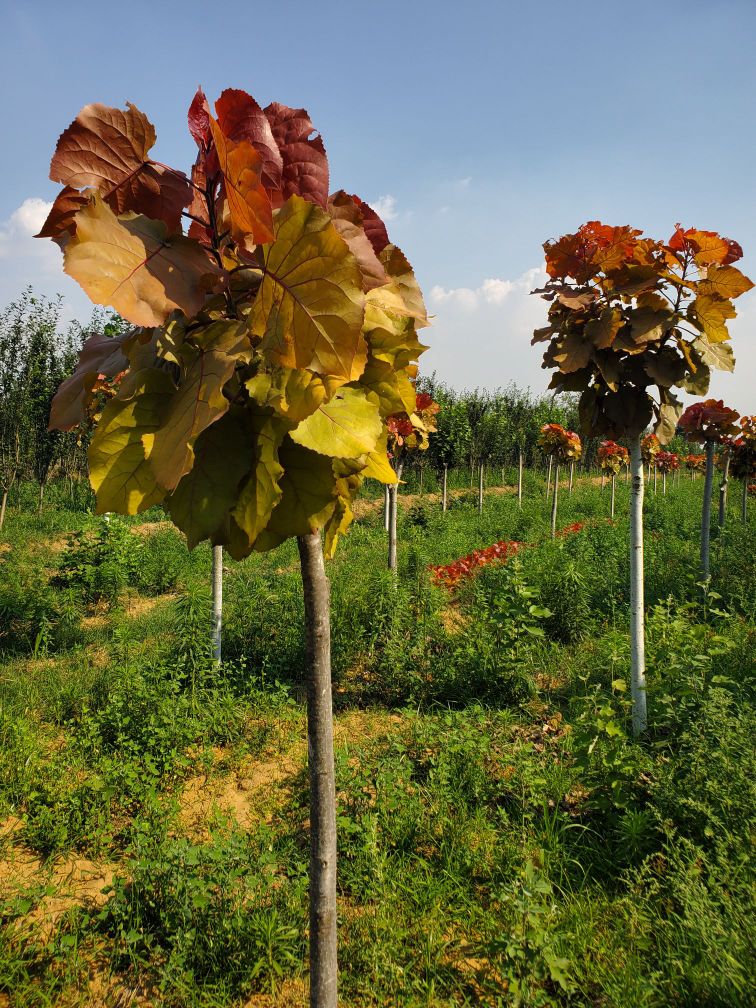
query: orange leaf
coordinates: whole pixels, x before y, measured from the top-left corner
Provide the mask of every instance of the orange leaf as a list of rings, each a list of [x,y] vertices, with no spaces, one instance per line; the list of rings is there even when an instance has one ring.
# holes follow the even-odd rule
[[[211,116],[210,124],[221,170],[224,177],[226,198],[231,218],[232,235],[238,244],[246,245],[249,239],[252,244],[262,244],[272,241],[274,237],[271,200],[261,180],[263,162],[261,156],[247,140],[235,142],[226,138],[218,123]]]

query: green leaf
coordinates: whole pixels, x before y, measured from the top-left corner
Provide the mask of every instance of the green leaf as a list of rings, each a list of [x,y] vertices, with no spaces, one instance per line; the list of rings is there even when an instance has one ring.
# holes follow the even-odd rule
[[[166,500],[166,506],[174,522],[186,534],[190,550],[202,540],[211,538],[221,529],[228,513],[238,501],[240,484],[249,471],[253,452],[253,436],[243,411],[230,411],[198,436],[194,446],[195,459],[192,469],[181,480],[175,490]]]
[[[291,433],[291,440],[320,454],[338,458],[354,458],[372,451],[381,433],[382,425],[378,407],[367,395],[363,389],[348,386],[337,392],[331,400],[320,405],[315,412],[300,423]]]
[[[270,363],[354,380],[363,372],[368,350],[361,332],[364,314],[361,272],[356,260],[334,226],[330,216],[316,205],[297,196],[291,196],[274,218],[275,242],[262,246],[264,276],[251,315],[251,331],[260,338],[263,352]]]
[[[255,541],[254,550],[263,552],[274,548],[287,539],[296,536],[308,534],[322,527],[330,516],[336,504],[336,483],[330,459],[292,442],[290,438],[285,438],[279,451],[279,460],[284,470],[280,483],[282,497],[272,513],[268,524]]]
[[[232,512],[232,516],[242,536],[230,536],[229,551],[237,560],[249,554],[258,538],[269,521],[274,509],[283,496],[281,481],[285,471],[279,461],[279,448],[288,428],[287,424],[268,410],[251,415],[251,422],[254,433],[253,462],[251,471],[239,494],[238,500]]]
[[[153,369],[144,369],[127,375],[117,395],[105,407],[90,444],[89,453],[90,482],[97,496],[97,513],[115,512],[123,514],[136,514],[161,501],[166,493],[157,483],[144,442],[161,424],[175,389],[174,384],[167,373]]]

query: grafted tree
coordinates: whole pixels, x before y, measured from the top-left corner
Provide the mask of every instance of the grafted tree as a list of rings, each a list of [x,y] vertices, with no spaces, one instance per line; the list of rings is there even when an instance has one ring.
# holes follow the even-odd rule
[[[555,462],[554,488],[551,513],[551,538],[555,539],[556,535],[560,466],[564,464],[572,464],[581,457],[582,447],[579,436],[575,432],[566,430],[560,424],[545,424],[541,429],[538,441],[539,446],[545,455]]]
[[[387,459],[387,417],[414,404],[415,362],[424,348],[415,331],[427,322],[422,296],[406,257],[389,239],[383,222],[365,202],[343,191],[329,194],[329,168],[324,146],[305,111],[273,103],[263,108],[243,90],[224,90],[212,112],[201,89],[191,103],[187,124],[199,150],[189,176],[149,158],[156,132],[146,116],[131,104],[124,110],[89,104],[59,138],[50,176],[64,185],[40,234],[55,239],[64,252],[64,267],[96,303],[112,306],[135,327],[129,334],[87,340],[76,373],[61,386],[53,406],[52,425],[69,430],[82,420],[99,377],[124,373],[116,392],[103,408],[89,447],[90,478],[99,510],[135,514],[161,501],[192,547],[206,539],[238,559],[297,538],[305,599],[310,790],[310,1003],[319,1008],[334,1008],[337,1001],[336,932],[336,830],[331,698],[329,594],[321,534],[329,557],[353,518],[351,504],[365,476],[393,484],[397,478]]]
[[[676,386],[698,395],[707,392],[711,368],[733,370],[734,358],[728,342],[727,321],[736,315],[732,301],[754,285],[732,264],[742,256],[740,245],[715,233],[677,227],[668,242],[641,237],[641,232],[628,227],[610,227],[592,220],[575,232],[544,244],[549,281],[539,292],[550,304],[547,325],[534,333],[533,343],[547,342],[543,367],[556,369],[549,387],[558,392],[578,392],[583,434],[625,439],[630,446],[632,480],[630,573],[633,729],[637,735],[646,728],[643,575],[643,475],[640,436],[654,418],[656,436],[665,444],[673,437],[683,406],[673,391]]]
[[[708,579],[710,571],[710,542],[711,504],[713,481],[715,446],[738,431],[736,422],[740,416],[737,412],[725,406],[722,400],[709,399],[702,402],[693,404],[686,409],[679,420],[679,429],[690,442],[705,444],[705,475],[702,510],[701,537],[701,572],[704,580]]]
[[[611,487],[610,516],[613,520],[615,513],[616,479],[618,474],[629,466],[630,460],[628,449],[611,440],[603,440],[599,446],[598,455],[599,463],[603,473],[610,473]]]

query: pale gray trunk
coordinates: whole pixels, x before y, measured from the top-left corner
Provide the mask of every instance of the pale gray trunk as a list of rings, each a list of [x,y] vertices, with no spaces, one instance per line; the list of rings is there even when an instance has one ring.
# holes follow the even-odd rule
[[[442,481],[442,512],[446,513],[448,504],[447,497],[448,469],[448,466],[444,463]]]
[[[213,545],[212,550],[212,642],[213,656],[216,664],[220,666],[222,658],[222,634],[223,612],[223,545]]]
[[[710,537],[711,507],[714,461],[714,445],[713,441],[706,441],[706,467],[702,513],[701,536],[701,570],[704,581],[709,578],[710,568]]]
[[[633,735],[637,737],[647,729],[644,624],[644,562],[643,517],[644,482],[640,439],[639,435],[631,441],[631,467],[632,473],[630,534],[631,532],[630,579],[631,613],[631,686]]]
[[[389,527],[390,503],[390,489],[387,484],[384,488],[384,528],[388,533]]]
[[[38,507],[37,511],[38,515],[42,514],[43,505],[44,489],[44,483],[40,483],[38,501]]]
[[[522,449],[519,449],[518,468],[518,505],[521,510],[522,507],[523,477],[523,454]]]
[[[662,474],[662,479],[663,495],[666,496],[667,482],[667,474],[665,469]]]
[[[654,490],[654,494],[656,494],[657,490],[657,467],[654,463],[653,472]]]
[[[552,457],[549,457],[548,466],[548,470],[546,490],[546,498],[548,499],[549,495],[551,491],[551,485],[552,473],[553,461]]]
[[[748,478],[744,476],[742,489],[741,510],[741,517],[743,522],[747,522],[747,509],[748,487]]]
[[[7,488],[3,491],[2,500],[0,504],[0,529],[3,528],[6,512],[8,496],[9,492]]]
[[[612,472],[611,479],[611,509],[610,513],[612,519],[614,519],[615,513],[615,504],[616,482],[616,474]]]
[[[396,574],[397,568],[397,505],[398,483],[389,485],[389,537],[388,560],[388,569]],[[395,468],[395,471],[399,481],[401,477],[404,463],[399,463]]]
[[[336,800],[334,763],[330,631],[330,587],[325,571],[320,531],[298,538],[304,597],[306,634],[307,680],[308,760],[310,785],[309,951],[310,971],[310,1008],[337,1008],[337,887]]]
[[[602,469],[601,476],[601,485],[600,483],[601,492],[603,493],[605,486],[605,482],[606,478],[605,473]]]
[[[720,484],[719,493],[719,502],[718,525],[720,529],[724,527],[726,514],[728,485],[730,461],[731,457],[730,452],[726,451],[724,456],[722,480]]]
[[[419,496],[423,495],[424,471],[424,466],[420,466],[419,483]]]
[[[573,484],[575,463],[574,461],[570,463],[569,482],[568,491],[571,495],[573,491]]]
[[[555,468],[554,488],[552,500],[551,521],[551,538],[555,540],[556,534],[557,514],[559,482],[559,473],[560,467],[558,461]]]
[[[479,467],[479,477],[478,500],[478,513],[482,515],[483,509],[484,483],[484,467],[482,462]]]

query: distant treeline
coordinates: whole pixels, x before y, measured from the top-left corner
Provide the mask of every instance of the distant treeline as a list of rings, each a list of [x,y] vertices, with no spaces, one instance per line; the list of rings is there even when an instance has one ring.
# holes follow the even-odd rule
[[[0,524],[9,494],[18,482],[36,482],[41,502],[46,484],[52,479],[66,479],[73,491],[86,483],[88,431],[50,432],[47,428],[52,397],[61,381],[72,372],[82,343],[91,332],[120,332],[126,324],[111,312],[96,311],[88,325],[62,323],[62,299],[51,300],[34,293],[31,287],[0,313]],[[407,467],[419,476],[428,468],[440,474],[445,465],[451,470],[468,470],[471,478],[481,464],[489,469],[516,466],[520,450],[527,468],[544,464],[536,442],[542,424],[554,422],[578,431],[577,396],[547,394],[536,395],[510,382],[491,392],[480,389],[457,391],[433,375],[419,378],[418,389],[429,393],[440,404],[437,433],[431,436],[429,449],[408,458]],[[595,466],[598,439],[586,440],[580,467]]]

